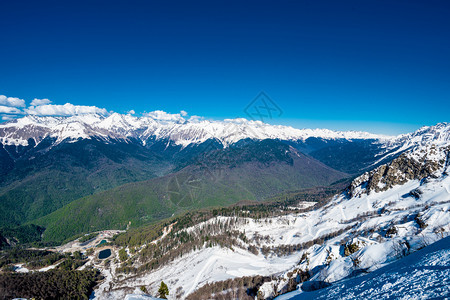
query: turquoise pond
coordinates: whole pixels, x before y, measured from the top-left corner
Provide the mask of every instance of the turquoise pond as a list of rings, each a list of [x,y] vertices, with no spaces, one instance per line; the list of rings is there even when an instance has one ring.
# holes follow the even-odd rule
[[[108,242],[106,240],[102,240],[98,245],[97,243],[97,247],[98,247]]]

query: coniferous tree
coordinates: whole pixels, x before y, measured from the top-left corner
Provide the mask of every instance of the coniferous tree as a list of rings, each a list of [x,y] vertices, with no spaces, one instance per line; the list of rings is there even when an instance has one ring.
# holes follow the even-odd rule
[[[163,299],[167,299],[167,297],[165,296],[169,295],[169,292],[168,287],[162,280],[160,287],[158,291],[159,295],[159,297]]]

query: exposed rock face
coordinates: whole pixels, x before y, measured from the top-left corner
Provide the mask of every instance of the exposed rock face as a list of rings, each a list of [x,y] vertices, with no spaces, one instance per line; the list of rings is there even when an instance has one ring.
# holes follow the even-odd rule
[[[402,154],[397,158],[390,162],[364,174],[354,180],[347,190],[348,196],[351,197],[372,192],[380,192],[385,191],[397,185],[401,185],[410,180],[420,180],[434,175],[432,174],[441,169],[445,169],[449,164],[450,150],[450,146],[437,147],[434,145],[419,147]]]

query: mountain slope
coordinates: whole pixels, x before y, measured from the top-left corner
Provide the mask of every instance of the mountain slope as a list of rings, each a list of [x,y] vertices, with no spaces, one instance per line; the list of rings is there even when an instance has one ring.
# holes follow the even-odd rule
[[[353,299],[387,299],[401,297],[407,297],[415,299],[431,299],[444,298],[450,296],[450,237],[447,237],[430,245],[400,260],[379,269],[368,275],[343,281],[329,288],[317,291],[309,292],[295,292],[278,297],[277,300],[327,299],[334,299],[338,298]]]
[[[124,229],[130,221],[133,226],[168,217],[173,214],[192,209],[232,204],[242,200],[261,200],[284,191],[329,184],[347,176],[346,174],[332,169],[312,158],[279,141],[266,140],[257,143],[253,143],[238,149],[228,148],[207,153],[201,156],[191,164],[177,172],[166,176],[142,182],[131,183],[100,193],[77,200],[43,218],[34,222],[47,228],[43,236],[48,240],[66,238],[78,233],[110,228]]]
[[[22,156],[10,158],[16,152],[8,146],[1,148],[5,154],[11,160],[2,160],[8,162],[8,168],[2,170],[4,174],[0,179],[0,213],[3,217],[1,218],[0,225],[19,224],[47,214],[78,198],[129,182],[145,180],[167,172],[171,166],[138,144],[118,142],[114,143],[105,143],[96,139],[82,140],[71,143],[63,143],[47,148],[53,141],[46,139],[36,146],[23,151]]]

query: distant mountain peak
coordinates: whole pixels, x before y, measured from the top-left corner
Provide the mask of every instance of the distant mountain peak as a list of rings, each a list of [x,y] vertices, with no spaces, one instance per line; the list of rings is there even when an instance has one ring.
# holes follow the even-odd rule
[[[103,139],[124,139],[135,138],[145,144],[148,139],[163,140],[169,140],[183,147],[193,144],[199,144],[211,139],[216,139],[225,147],[244,139],[251,139],[255,140],[272,139],[298,141],[313,137],[327,139],[364,139],[391,140],[392,137],[357,131],[334,131],[327,129],[298,129],[288,126],[266,124],[260,121],[254,121],[241,118],[218,121],[193,118],[187,120],[181,117],[166,119],[162,116],[156,115],[137,117],[127,114],[113,113],[107,116],[96,114],[89,114],[66,117],[52,117],[26,116],[22,118],[0,124],[0,143],[6,145],[27,146],[29,139],[33,139],[37,144],[47,137],[52,137],[58,142],[99,137]]]

